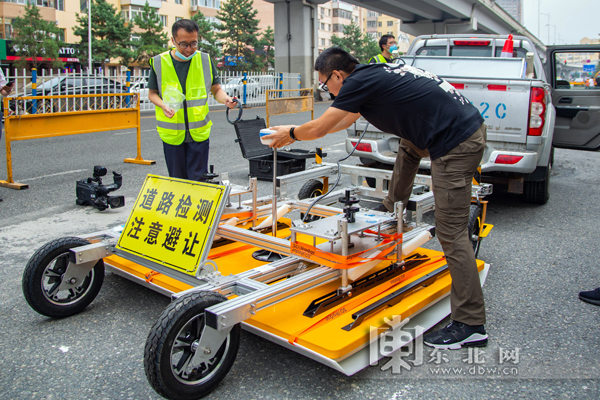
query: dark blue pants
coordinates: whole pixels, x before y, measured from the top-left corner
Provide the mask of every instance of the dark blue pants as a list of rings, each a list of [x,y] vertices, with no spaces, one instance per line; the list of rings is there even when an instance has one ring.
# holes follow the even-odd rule
[[[171,145],[163,142],[164,153],[167,166],[170,177],[197,181],[201,181],[202,175],[208,172],[209,146],[209,139],[201,142],[185,142],[179,145]]]

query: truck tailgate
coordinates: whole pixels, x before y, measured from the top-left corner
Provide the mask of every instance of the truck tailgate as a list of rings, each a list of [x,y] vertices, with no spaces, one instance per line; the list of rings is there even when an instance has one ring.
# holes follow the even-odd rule
[[[450,83],[474,105],[478,108],[485,121],[488,141],[520,143],[525,144],[527,140],[527,133],[530,110],[530,93],[531,81],[527,80],[474,79],[464,79],[453,77],[446,77],[445,79]]]

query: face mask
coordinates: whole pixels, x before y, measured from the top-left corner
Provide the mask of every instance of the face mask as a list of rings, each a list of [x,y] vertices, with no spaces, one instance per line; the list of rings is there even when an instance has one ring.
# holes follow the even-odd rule
[[[398,50],[397,44],[396,46],[395,44],[391,46],[389,50],[391,52],[396,51],[394,50]]]
[[[182,54],[177,50],[175,55],[179,58],[183,60],[188,61],[192,59],[196,53],[197,52],[192,53],[189,57],[187,57]]]

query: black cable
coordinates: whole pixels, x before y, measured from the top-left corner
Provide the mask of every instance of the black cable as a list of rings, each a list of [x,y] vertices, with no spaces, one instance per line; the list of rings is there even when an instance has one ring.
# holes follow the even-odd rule
[[[232,101],[237,103],[239,109],[237,118],[232,122],[229,117],[229,107],[226,107],[226,118],[228,122],[229,123],[233,125],[237,122],[241,120],[243,113],[243,108],[241,104],[238,100],[237,98],[233,98]]]
[[[369,122],[367,122],[363,131],[358,141],[355,145],[352,150],[348,155],[341,159],[337,160],[338,173],[336,181],[329,191],[324,195],[321,196],[311,203],[304,215],[303,222],[307,222],[307,219],[310,211],[315,204],[329,195],[337,186],[341,177],[341,173],[340,162],[344,161],[350,157],[355,151],[358,146],[362,140],[369,126]],[[355,126],[355,134],[356,132],[356,124]]]

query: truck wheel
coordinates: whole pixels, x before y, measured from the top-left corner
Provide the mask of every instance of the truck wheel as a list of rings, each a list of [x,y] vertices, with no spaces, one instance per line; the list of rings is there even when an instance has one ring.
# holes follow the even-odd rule
[[[468,232],[469,238],[472,244],[475,256],[477,258],[481,243],[479,239],[479,234],[482,228],[481,221],[481,215],[482,211],[481,207],[475,205],[471,205],[470,207],[468,227]]]
[[[541,205],[546,204],[549,199],[549,186],[551,167],[550,163],[546,169],[546,173],[544,179],[541,181],[526,181],[524,184],[524,191],[525,201],[531,203],[539,204]]]
[[[227,300],[223,295],[209,291],[201,291],[179,298],[168,306],[163,312],[150,331],[145,347],[144,364],[147,379],[156,392],[165,398],[183,400],[199,399],[214,390],[225,377],[234,363],[239,348],[241,333],[241,328],[240,324],[235,325],[214,357],[198,369],[186,370],[196,351],[205,325],[204,310],[209,307]]]
[[[60,290],[64,275],[69,264],[69,249],[90,244],[87,240],[75,237],[65,237],[50,242],[37,250],[27,263],[22,280],[22,289],[26,300],[31,307],[40,314],[54,318],[64,318],[79,313],[91,303],[100,291],[104,277],[104,265],[103,260],[99,260],[79,286],[68,289]]]

